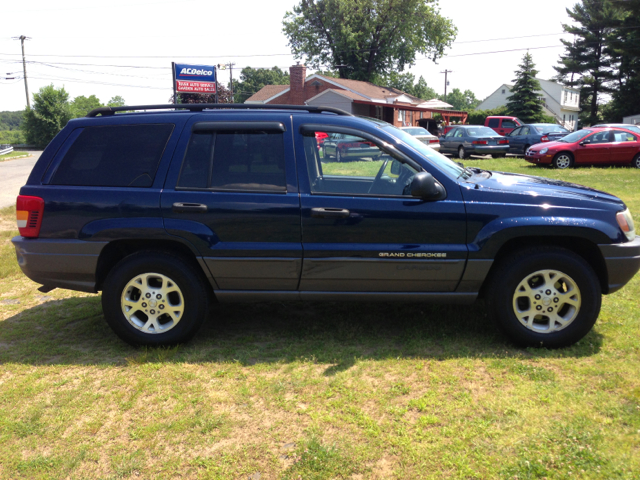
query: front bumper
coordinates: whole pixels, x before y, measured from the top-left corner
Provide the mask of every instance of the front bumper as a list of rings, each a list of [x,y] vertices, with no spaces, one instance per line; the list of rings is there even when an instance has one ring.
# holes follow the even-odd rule
[[[545,154],[533,153],[530,148],[525,154],[525,160],[531,163],[536,164],[551,164],[553,159],[553,154],[547,153]]]
[[[97,264],[100,253],[107,242],[91,242],[75,240],[28,239],[21,236],[16,236],[11,240],[15,247],[18,262],[24,274],[32,280],[47,287],[68,289],[96,293],[96,272]]]
[[[605,293],[612,293],[620,289],[629,282],[640,269],[640,236],[636,236],[635,239],[629,242],[618,244],[608,244],[598,245],[604,259],[607,271],[608,281],[608,291]]]

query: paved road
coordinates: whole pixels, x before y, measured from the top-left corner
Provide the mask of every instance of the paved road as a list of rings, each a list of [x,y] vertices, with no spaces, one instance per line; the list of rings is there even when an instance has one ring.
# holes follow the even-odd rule
[[[15,205],[16,197],[19,193],[20,188],[24,185],[34,165],[42,152],[40,151],[32,151],[30,157],[5,161],[0,163],[0,208],[12,205]]]

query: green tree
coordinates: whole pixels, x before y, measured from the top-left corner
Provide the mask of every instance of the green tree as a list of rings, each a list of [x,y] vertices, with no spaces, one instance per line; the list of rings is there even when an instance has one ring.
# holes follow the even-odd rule
[[[126,104],[124,98],[118,95],[113,97],[107,102],[107,106],[112,107],[116,107],[125,106]]]
[[[38,93],[33,94],[32,108],[25,111],[22,127],[26,138],[27,143],[36,145],[41,148],[45,147],[54,137],[67,123],[72,117],[71,107],[69,103],[69,96],[64,87],[57,89],[52,85],[40,88]]]
[[[453,106],[454,110],[467,111],[473,110],[482,102],[476,98],[474,93],[470,90],[465,90],[463,93],[459,88],[454,88],[451,92],[446,95],[446,100],[443,95],[440,99]]]
[[[438,97],[436,91],[432,88],[428,86],[426,80],[421,75],[419,79],[414,86],[413,91],[413,95],[425,101],[433,99]]]
[[[540,84],[535,77],[538,73],[533,62],[531,55],[527,52],[524,56],[522,62],[515,74],[514,85],[511,90],[511,95],[507,98],[508,102],[506,106],[510,114],[519,118],[526,123],[529,123],[541,121],[544,115],[543,110],[544,104],[544,100],[538,92],[541,88]]]
[[[289,73],[282,70],[276,66],[269,69],[246,67],[241,70],[240,79],[233,81],[234,103],[243,103],[251,96],[257,92],[266,85],[289,85]]]
[[[619,26],[609,40],[609,46],[612,57],[617,60],[617,70],[613,84],[613,99],[603,110],[603,116],[606,121],[615,122],[620,122],[624,116],[634,115],[640,112],[640,105],[638,101],[640,97],[640,2],[627,2],[617,4],[619,8],[618,17],[620,19]]]
[[[614,80],[614,61],[610,44],[617,34],[615,27],[619,25],[621,20],[621,10],[609,0],[583,0],[571,9],[567,9],[568,16],[574,21],[576,25],[563,25],[564,31],[574,35],[575,41],[561,40],[565,47],[565,54],[561,56],[558,66],[554,67],[558,73],[557,79],[570,86],[580,87],[581,107],[582,113],[580,117],[580,122],[589,125],[600,122],[599,109],[599,102],[603,94],[611,93],[610,83]]]
[[[450,19],[440,16],[436,0],[302,0],[283,18],[283,31],[296,58],[304,58],[306,63],[315,68],[327,67],[338,70],[341,78],[372,81],[378,76],[383,76],[395,71],[401,72],[415,61],[418,53],[435,60],[443,56],[445,48],[450,46],[458,32]]]
[[[94,94],[89,97],[81,96],[75,97],[71,104],[71,111],[74,118],[83,117],[92,110],[103,106],[100,101]]]
[[[377,76],[374,83],[378,85],[397,89],[423,100],[429,100],[437,97],[436,91],[428,86],[423,76],[420,77],[417,83],[415,83],[415,76],[410,73],[402,73],[392,72],[388,75],[382,76]]]

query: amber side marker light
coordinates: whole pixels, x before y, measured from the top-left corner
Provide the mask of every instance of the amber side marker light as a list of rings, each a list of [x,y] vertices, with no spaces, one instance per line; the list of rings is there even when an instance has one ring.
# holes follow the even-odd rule
[[[38,197],[18,195],[16,203],[16,209],[17,225],[21,236],[28,238],[36,238],[39,236],[44,210],[44,200]]]

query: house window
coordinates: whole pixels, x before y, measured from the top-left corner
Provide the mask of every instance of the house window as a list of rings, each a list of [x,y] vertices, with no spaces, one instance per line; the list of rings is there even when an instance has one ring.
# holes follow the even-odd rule
[[[563,114],[563,125],[566,121],[566,114]]]
[[[404,112],[400,110],[398,110],[398,122],[402,122],[403,120],[403,114]]]
[[[564,93],[564,102],[566,105],[568,97],[568,93],[566,90]]]
[[[502,89],[502,94],[505,94],[506,92],[506,90],[504,89]]]
[[[383,107],[379,106],[375,106],[375,117],[380,120],[384,119],[383,118]]]

